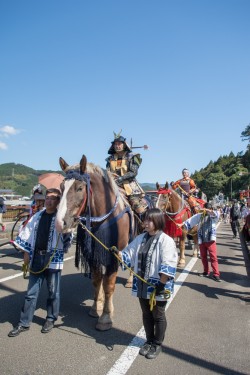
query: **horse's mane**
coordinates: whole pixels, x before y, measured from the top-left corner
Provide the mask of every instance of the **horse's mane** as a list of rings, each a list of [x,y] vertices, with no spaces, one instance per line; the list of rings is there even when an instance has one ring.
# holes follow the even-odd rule
[[[98,165],[95,164],[91,162],[88,162],[86,168],[86,172],[91,175],[96,176],[94,177],[98,176],[105,179],[106,182],[109,183],[113,191],[113,192],[117,194],[118,190],[118,187],[113,178],[111,172],[110,172],[107,170],[102,168]],[[80,164],[79,163],[69,166],[66,167],[64,172],[67,173],[67,171],[72,170],[79,170],[80,166]]]

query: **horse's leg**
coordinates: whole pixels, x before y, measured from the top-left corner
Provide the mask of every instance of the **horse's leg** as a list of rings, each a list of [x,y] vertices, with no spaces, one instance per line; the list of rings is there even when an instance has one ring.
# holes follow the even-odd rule
[[[200,253],[198,243],[198,239],[197,235],[194,235],[193,238],[194,242],[194,246],[193,257],[199,257],[200,255]]]
[[[104,300],[103,279],[102,271],[93,271],[92,274],[94,290],[94,301],[92,306],[89,312],[89,315],[93,317],[97,317],[101,316],[102,312],[103,312]]]
[[[126,288],[132,288],[133,280],[133,274],[130,270],[130,273],[125,285]]]
[[[180,254],[178,263],[178,267],[182,267],[181,268],[185,267],[185,241],[186,237],[183,233],[182,237],[180,237],[179,246]]]
[[[102,315],[100,317],[96,326],[96,329],[99,330],[103,331],[111,329],[113,324],[112,319],[114,310],[113,301],[113,293],[114,293],[117,274],[117,272],[114,273],[108,276],[104,274],[103,281],[103,287],[105,298]]]

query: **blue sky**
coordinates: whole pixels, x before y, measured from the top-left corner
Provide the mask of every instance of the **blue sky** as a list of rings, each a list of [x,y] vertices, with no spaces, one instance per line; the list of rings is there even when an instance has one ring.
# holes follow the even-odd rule
[[[140,182],[164,182],[178,179],[184,166],[192,173],[222,156],[246,150],[247,142],[242,142],[241,133],[250,122],[250,68],[250,30],[249,26],[250,0],[123,0],[71,0],[0,0],[0,163],[16,162],[37,169],[59,170],[58,160],[61,155],[69,164],[76,164],[84,153],[90,161],[104,167],[108,149],[113,139],[113,133],[121,130],[129,144],[132,137],[134,146],[149,145],[148,151],[140,150],[143,160],[138,176]]]

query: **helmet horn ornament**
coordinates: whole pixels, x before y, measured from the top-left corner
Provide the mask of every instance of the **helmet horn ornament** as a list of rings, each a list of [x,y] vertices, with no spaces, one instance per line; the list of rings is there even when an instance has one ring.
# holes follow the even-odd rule
[[[114,139],[116,139],[120,137],[122,130],[122,128],[119,133],[116,134],[113,130],[114,135]]]

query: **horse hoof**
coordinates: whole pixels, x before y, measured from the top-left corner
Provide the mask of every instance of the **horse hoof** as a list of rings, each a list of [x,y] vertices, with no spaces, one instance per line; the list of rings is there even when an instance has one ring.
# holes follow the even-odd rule
[[[96,330],[102,331],[106,331],[111,329],[112,327],[112,323],[97,323],[96,328]]]
[[[185,262],[178,262],[178,263],[177,267],[182,268],[186,267],[185,266]]]
[[[125,284],[125,288],[132,288],[132,282],[128,282]]]
[[[98,318],[102,315],[102,311],[99,312],[99,313],[95,310],[93,310],[91,309],[88,314],[90,316],[94,318]]]

